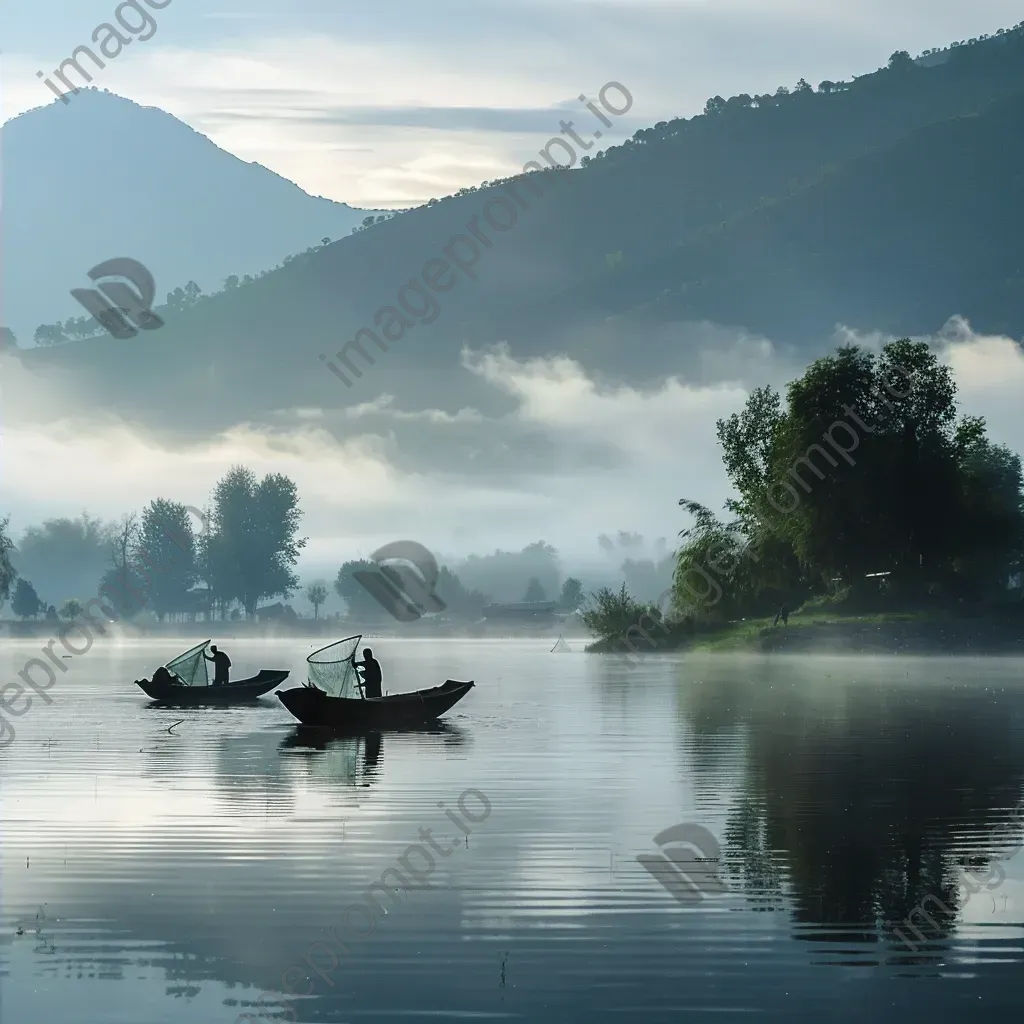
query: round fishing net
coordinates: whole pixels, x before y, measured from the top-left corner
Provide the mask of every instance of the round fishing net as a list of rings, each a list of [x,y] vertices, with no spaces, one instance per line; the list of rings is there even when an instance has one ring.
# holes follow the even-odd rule
[[[313,653],[307,657],[309,683],[331,696],[357,699],[361,696],[357,686],[358,676],[354,661],[362,635],[357,635],[336,642]]]

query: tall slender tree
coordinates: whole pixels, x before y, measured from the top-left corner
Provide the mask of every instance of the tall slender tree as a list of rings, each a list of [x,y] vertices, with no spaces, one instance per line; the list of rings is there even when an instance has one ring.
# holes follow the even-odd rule
[[[196,544],[189,514],[184,505],[159,497],[151,502],[143,511],[136,544],[133,554],[138,571],[148,582],[149,603],[161,621],[167,615],[186,611],[188,603],[187,595],[196,580]]]

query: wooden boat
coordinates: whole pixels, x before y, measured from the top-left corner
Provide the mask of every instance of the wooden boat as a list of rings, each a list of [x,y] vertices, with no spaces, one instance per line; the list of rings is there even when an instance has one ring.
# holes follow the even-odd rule
[[[216,686],[211,685],[199,686],[177,682],[171,683],[155,683],[150,680],[136,680],[136,684],[151,698],[161,703],[183,706],[222,705],[252,701],[272,690],[289,676],[289,671],[263,669],[256,676]]]
[[[443,685],[429,689],[374,698],[351,698],[333,697],[314,686],[307,685],[278,692],[277,696],[292,715],[305,725],[341,731],[363,728],[389,729],[430,722],[441,716],[465,696],[474,685],[474,681],[447,680]]]

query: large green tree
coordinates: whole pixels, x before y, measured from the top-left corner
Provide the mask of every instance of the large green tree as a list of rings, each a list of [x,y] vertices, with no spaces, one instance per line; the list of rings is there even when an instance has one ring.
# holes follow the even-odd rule
[[[293,567],[306,540],[297,536],[301,514],[295,483],[281,474],[269,474],[259,481],[251,470],[240,466],[234,468],[218,483],[214,493],[209,532],[203,546],[204,571],[214,599],[223,607],[235,599],[241,603],[249,617],[254,615],[258,602],[264,598],[289,595],[300,585]]]
[[[679,569],[691,572],[708,561],[708,550],[714,544],[748,545],[740,577],[730,574],[730,599],[722,608],[736,612],[765,590],[789,596],[809,586],[822,591],[840,586],[868,595],[879,589],[869,573],[888,572],[891,591],[913,599],[944,594],[949,598],[1005,592],[1007,579],[1020,565],[1024,530],[1020,459],[986,437],[984,421],[968,418],[957,423],[956,388],[950,371],[926,345],[905,339],[885,345],[879,355],[851,345],[812,363],[801,377],[788,386],[785,405],[770,388],[754,390],[742,411],[717,424],[726,470],[738,496],[726,503],[736,520],[726,527],[704,510],[679,560]]]

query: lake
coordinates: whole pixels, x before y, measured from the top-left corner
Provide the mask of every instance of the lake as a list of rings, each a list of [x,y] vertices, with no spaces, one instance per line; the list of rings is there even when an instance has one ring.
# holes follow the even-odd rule
[[[1,753],[3,910],[0,926],[2,1017],[13,1024],[78,1020],[90,1024],[239,1024],[243,1021],[360,1022],[485,1020],[663,1022],[755,1015],[761,1020],[1019,1020],[1024,939],[1024,854],[1012,856],[1023,831],[1011,814],[1024,792],[1024,662],[1014,659],[651,655],[634,665],[615,657],[549,652],[552,640],[381,640],[372,644],[392,691],[472,678],[478,684],[437,729],[310,744],[275,697],[241,709],[155,710],[131,681],[195,641],[107,642],[66,661],[48,707],[37,701],[16,723],[16,740]],[[299,683],[311,641],[225,642],[237,676],[280,666]],[[3,642],[4,679],[13,679],[41,642]],[[692,827],[661,842],[678,857],[652,873],[637,857],[659,855],[654,836],[679,824]]]

